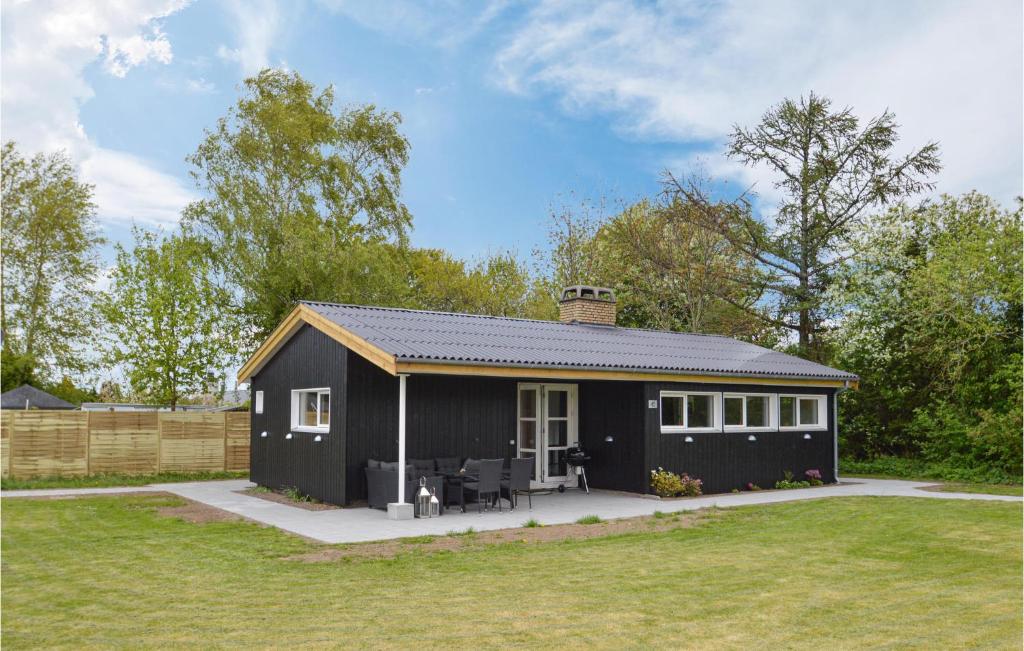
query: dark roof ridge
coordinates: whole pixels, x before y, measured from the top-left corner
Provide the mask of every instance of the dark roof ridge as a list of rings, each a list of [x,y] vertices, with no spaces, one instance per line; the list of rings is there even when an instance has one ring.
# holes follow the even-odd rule
[[[641,328],[584,323],[579,322],[567,323],[555,320],[533,319],[518,317],[499,316],[434,310],[426,310],[409,308],[365,305],[319,301],[299,300],[301,304],[363,309],[426,314],[431,314],[511,321],[562,325],[571,326],[583,326],[630,331],[660,333],[690,335],[694,336],[724,338],[736,341],[742,341],[726,335],[711,333],[690,332],[666,330],[660,330],[652,328]],[[752,345],[759,345],[744,341],[742,342]]]

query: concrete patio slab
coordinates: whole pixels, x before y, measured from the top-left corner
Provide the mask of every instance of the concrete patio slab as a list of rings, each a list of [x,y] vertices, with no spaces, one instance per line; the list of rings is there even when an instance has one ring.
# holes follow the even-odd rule
[[[358,508],[312,511],[243,494],[238,492],[254,485],[246,480],[156,484],[141,487],[4,491],[0,495],[5,498],[130,493],[160,491],[171,493],[324,543],[349,543],[427,535],[441,535],[470,528],[480,531],[519,527],[530,518],[547,525],[571,523],[586,515],[597,515],[604,519],[610,519],[650,515],[656,511],[669,512],[691,511],[712,506],[722,508],[846,496],[894,496],[930,499],[955,499],[1023,502],[1021,497],[982,494],[922,491],[918,489],[935,483],[892,480],[853,479],[838,485],[792,490],[749,492],[673,500],[662,500],[636,495],[595,490],[588,494],[578,491],[533,496],[533,509],[528,509],[524,498],[518,510],[478,514],[473,504],[465,514],[451,508],[441,518],[398,521],[388,519],[385,512],[366,508]]]

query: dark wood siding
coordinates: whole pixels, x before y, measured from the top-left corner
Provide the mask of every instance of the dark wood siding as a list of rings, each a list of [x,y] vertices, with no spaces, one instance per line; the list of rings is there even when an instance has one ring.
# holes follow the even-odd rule
[[[452,456],[483,458],[509,458],[514,452],[516,417],[516,380],[501,378],[413,375],[407,379],[406,458],[430,458]],[[350,501],[365,499],[365,462],[371,458],[387,461],[396,460],[398,455],[397,422],[399,381],[350,351],[348,391],[347,493]]]
[[[348,350],[317,329],[304,325],[267,363],[252,379],[251,391],[264,391],[264,414],[255,414],[255,398],[251,402],[252,429],[250,455],[250,477],[256,484],[273,488],[292,487],[326,502],[344,504],[346,500],[344,478],[346,408],[345,381]],[[284,438],[291,430],[291,391],[296,389],[329,387],[331,391],[330,432],[322,435],[322,442],[314,442],[315,433],[295,432],[291,440]],[[260,437],[263,430],[269,434],[266,438]]]
[[[677,473],[686,473],[704,481],[704,493],[719,493],[742,487],[751,482],[763,488],[772,488],[788,469],[798,479],[803,479],[803,473],[809,469],[818,469],[827,483],[835,481],[833,457],[834,434],[833,425],[833,389],[736,385],[715,385],[680,383],[647,383],[645,401],[658,400],[661,391],[676,390],[827,395],[827,431],[819,430],[753,433],[757,441],[749,441],[750,432],[681,433],[661,434],[659,409],[646,409],[647,454],[646,473],[659,466]],[[693,437],[693,443],[684,443],[685,436]],[[806,432],[812,436],[810,440],[803,439]]]
[[[706,493],[725,492],[752,482],[769,489],[788,469],[800,479],[805,469],[818,468],[826,481],[834,481],[832,390],[793,387],[588,381],[579,382],[579,441],[593,455],[588,471],[591,487],[640,492],[648,491],[650,470],[659,466],[703,479]],[[264,391],[264,414],[252,413],[251,478],[258,484],[275,488],[291,486],[329,503],[348,504],[365,498],[365,464],[367,459],[397,460],[398,380],[308,325],[294,335],[252,380],[252,391]],[[515,454],[517,384],[530,379],[413,375],[407,381],[407,456],[412,459],[451,456],[507,459]],[[684,443],[685,434],[660,434],[659,409],[649,409],[648,400],[658,400],[660,390],[685,390],[827,394],[828,431],[811,431],[811,440],[804,440],[804,431],[756,433],[757,441],[749,442],[747,433],[691,433],[694,443]],[[288,441],[292,389],[331,387],[331,430],[318,444],[311,433],[296,432]]]
[[[587,469],[588,482],[591,487],[636,492],[646,492],[646,484],[644,410],[644,384],[637,382],[615,382],[593,381],[579,384],[579,434],[581,444],[591,455],[592,459]],[[610,444],[604,440],[607,436],[614,438]]]

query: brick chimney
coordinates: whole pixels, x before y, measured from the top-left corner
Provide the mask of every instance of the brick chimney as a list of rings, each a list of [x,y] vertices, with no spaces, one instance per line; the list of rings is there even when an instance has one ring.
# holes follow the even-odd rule
[[[614,326],[616,319],[616,302],[613,290],[608,288],[580,285],[575,285],[563,289],[559,305],[559,318],[562,323],[581,323]]]

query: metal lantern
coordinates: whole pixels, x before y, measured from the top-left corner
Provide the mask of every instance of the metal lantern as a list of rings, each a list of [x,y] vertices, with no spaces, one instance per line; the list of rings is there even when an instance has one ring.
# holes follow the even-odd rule
[[[426,486],[426,477],[421,477],[420,482],[420,486],[416,493],[415,502],[415,517],[420,518],[430,518],[431,495]]]
[[[436,494],[436,489],[431,489],[430,505],[429,512],[431,518],[440,516],[440,503],[438,498]]]

